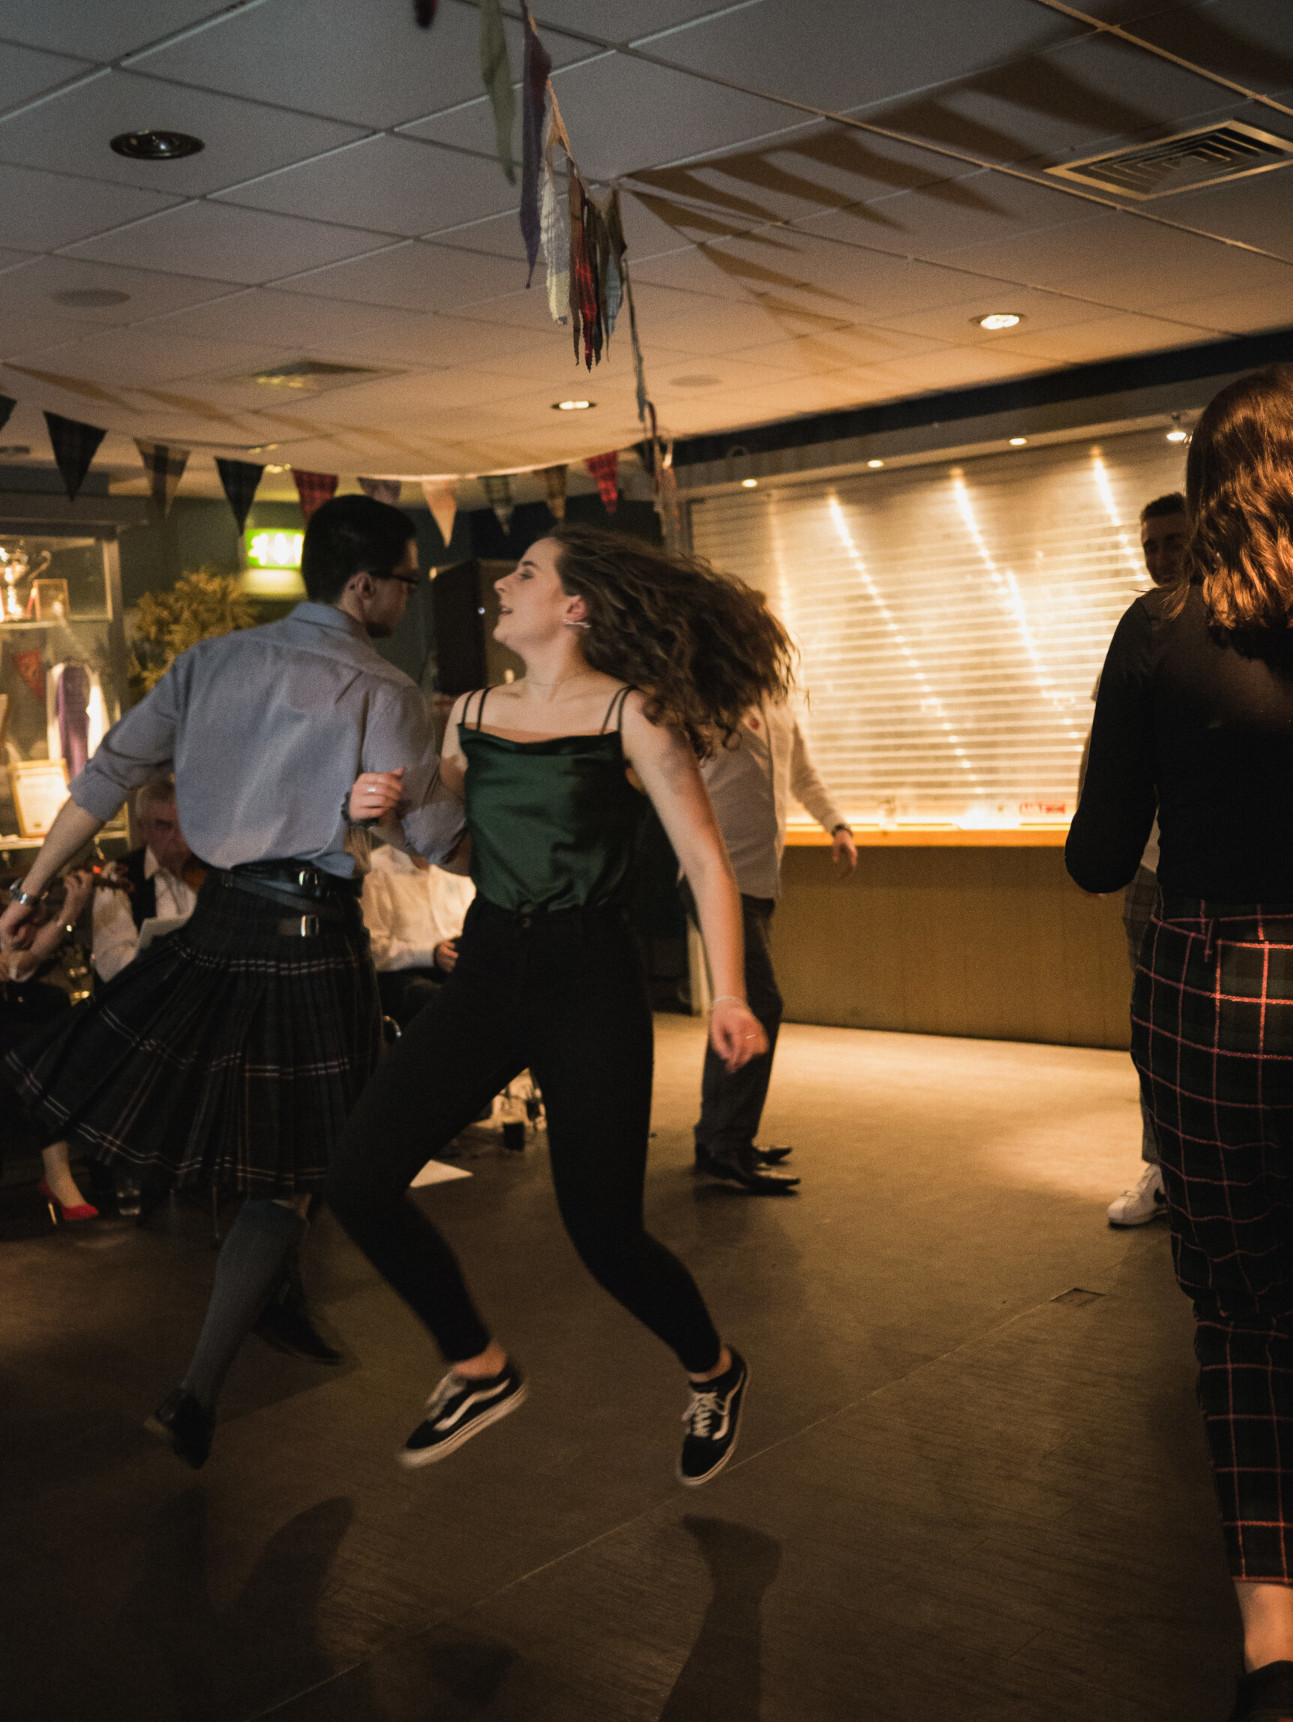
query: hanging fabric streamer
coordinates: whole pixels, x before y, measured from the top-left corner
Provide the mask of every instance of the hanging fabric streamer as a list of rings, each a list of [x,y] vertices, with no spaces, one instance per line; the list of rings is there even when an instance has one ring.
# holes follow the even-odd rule
[[[430,513],[440,531],[447,553],[452,539],[457,508],[457,504],[453,491],[442,479],[422,480],[423,495]]]
[[[67,419],[47,411],[44,414],[55,460],[61,474],[69,500],[75,500],[97,450],[107,433],[105,429]]]
[[[549,310],[554,321],[564,324],[570,315],[570,242],[567,198],[557,191],[554,161],[555,149],[559,144],[565,149],[569,168],[569,146],[559,109],[549,87],[550,104],[544,142],[542,194],[540,216],[540,236],[545,265]]]
[[[621,209],[618,190],[613,190],[607,201],[604,214],[608,248],[608,256],[604,294],[604,311],[608,344],[615,327],[623,297],[623,277],[626,246],[623,234]]]
[[[564,521],[566,508],[567,468],[566,464],[558,464],[541,469],[541,476],[544,482],[547,507],[555,519]]]
[[[585,367],[591,371],[593,363],[601,358],[602,336],[597,269],[599,215],[580,177],[572,165],[570,183],[571,243],[571,311],[576,363],[579,359],[581,334]]]
[[[522,121],[522,167],[520,223],[525,242],[529,269],[526,286],[530,286],[540,247],[541,232],[540,177],[543,164],[545,101],[552,63],[539,37],[526,1],[522,0],[522,14],[525,33]]]
[[[167,445],[148,442],[135,438],[136,445],[145,468],[150,476],[150,512],[155,520],[165,519],[190,455],[189,450]]]
[[[512,147],[512,135],[515,113],[515,102],[505,35],[499,0],[478,0],[480,17],[479,47],[482,81],[490,99],[494,115],[498,158],[508,181],[515,182],[515,170]]]
[[[307,524],[316,510],[334,495],[338,484],[338,475],[312,472],[292,468],[292,474],[304,516]]]
[[[246,522],[257,488],[265,470],[264,466],[216,456],[216,464],[224,492],[236,519],[240,533],[245,529]]]
[[[392,506],[398,506],[401,494],[401,481],[397,479],[370,478],[360,477],[358,482],[364,494],[374,499]]]
[[[509,532],[514,509],[510,475],[483,475],[481,481],[486,497],[504,532]]]
[[[586,468],[596,481],[603,505],[608,513],[615,513],[618,501],[618,451],[611,451],[600,455],[589,457],[585,462]]]
[[[435,20],[438,6],[438,0],[414,0],[414,11],[417,24],[424,29],[429,29]]]
[[[10,652],[11,659],[20,677],[34,696],[43,706],[45,701],[45,682],[41,649],[36,648]]]

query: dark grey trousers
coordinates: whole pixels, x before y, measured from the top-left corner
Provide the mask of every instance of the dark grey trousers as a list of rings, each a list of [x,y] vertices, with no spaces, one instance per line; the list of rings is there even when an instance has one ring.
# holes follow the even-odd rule
[[[749,1007],[764,1028],[770,1046],[767,1053],[755,1058],[736,1073],[728,1073],[713,1047],[707,1047],[703,1073],[701,1117],[695,1128],[696,1150],[739,1158],[754,1145],[767,1095],[783,1007],[771,957],[770,930],[776,900],[742,895],[745,952],[745,981]],[[690,917],[696,920],[695,901],[685,881],[680,889]]]

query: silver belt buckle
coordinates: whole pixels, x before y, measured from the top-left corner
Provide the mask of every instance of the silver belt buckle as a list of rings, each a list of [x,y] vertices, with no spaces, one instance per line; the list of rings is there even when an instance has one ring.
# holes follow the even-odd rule
[[[300,916],[299,937],[313,937],[319,935],[320,925],[320,918],[316,915],[311,914]]]

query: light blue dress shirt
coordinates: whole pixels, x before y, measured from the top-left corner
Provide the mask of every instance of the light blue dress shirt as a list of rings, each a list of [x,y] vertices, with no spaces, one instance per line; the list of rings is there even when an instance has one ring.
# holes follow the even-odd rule
[[[405,835],[410,848],[433,861],[445,860],[463,833],[462,803],[439,782],[439,765],[429,707],[410,678],[378,656],[360,624],[333,606],[304,601],[284,620],[200,642],[182,655],[152,691],[108,731],[92,758],[70,785],[72,800],[98,820],[111,819],[130,792],[161,772],[175,771],[179,823],[195,856],[219,869],[266,859],[302,859],[343,878],[354,875],[355,863],[345,847],[347,822],[342,808],[359,773],[404,768]]]

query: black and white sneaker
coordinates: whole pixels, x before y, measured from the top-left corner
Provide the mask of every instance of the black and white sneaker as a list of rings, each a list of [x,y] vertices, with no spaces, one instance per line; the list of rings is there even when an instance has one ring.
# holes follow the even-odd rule
[[[683,1417],[685,1433],[678,1469],[679,1480],[685,1486],[694,1487],[706,1483],[723,1470],[736,1449],[742,1405],[749,1374],[745,1360],[732,1349],[732,1365],[724,1375],[704,1383],[691,1382],[691,1398]]]
[[[509,1362],[502,1372],[490,1378],[468,1379],[451,1371],[444,1376],[427,1402],[427,1417],[410,1436],[399,1453],[399,1462],[408,1467],[417,1467],[436,1462],[456,1450],[475,1435],[519,1407],[527,1397],[527,1388],[518,1370]]]

